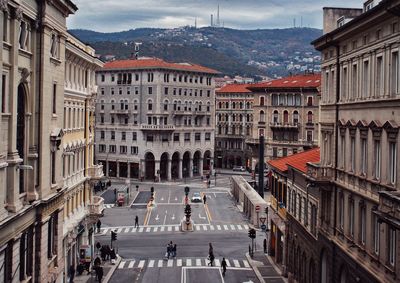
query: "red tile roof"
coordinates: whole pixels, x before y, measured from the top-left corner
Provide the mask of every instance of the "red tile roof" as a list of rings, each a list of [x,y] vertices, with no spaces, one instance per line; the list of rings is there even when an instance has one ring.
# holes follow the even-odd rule
[[[215,92],[218,93],[251,93],[251,92],[247,87],[251,85],[249,84],[227,84],[220,89]]]
[[[320,148],[315,148],[310,150],[309,150],[289,156],[269,161],[268,164],[272,167],[277,169],[282,172],[284,172],[288,170],[288,165],[289,165],[302,172],[305,173],[307,172],[307,168],[306,163],[309,162],[319,162],[320,160]]]
[[[251,85],[249,88],[256,90],[270,88],[315,88],[321,86],[321,74],[307,74],[305,75],[298,75],[270,81]]]
[[[107,62],[104,66],[103,70],[118,69],[171,69],[185,71],[198,72],[214,74],[219,74],[219,72],[210,68],[204,67],[200,65],[189,63],[170,63],[158,58],[146,58],[140,59],[136,60],[131,59],[125,60],[118,60]]]

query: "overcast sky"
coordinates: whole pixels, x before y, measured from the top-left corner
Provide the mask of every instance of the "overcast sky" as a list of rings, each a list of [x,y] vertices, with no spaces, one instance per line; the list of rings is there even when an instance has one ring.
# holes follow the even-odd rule
[[[362,7],[363,0],[243,0],[139,0],[72,0],[80,8],[75,15],[68,16],[68,29],[81,28],[104,32],[110,32],[126,30],[142,27],[150,27],[173,28],[186,25],[194,25],[196,17],[198,27],[210,25],[210,15],[214,13],[214,19],[216,19],[218,3],[220,7],[220,22],[226,27],[242,29],[273,28],[281,28],[292,27],[294,23],[293,19],[296,19],[296,26],[302,25],[308,27],[322,28],[322,7]]]

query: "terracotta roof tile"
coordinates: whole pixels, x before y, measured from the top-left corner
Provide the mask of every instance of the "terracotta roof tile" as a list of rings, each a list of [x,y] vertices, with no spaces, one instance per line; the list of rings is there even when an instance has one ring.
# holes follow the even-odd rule
[[[275,88],[304,88],[308,87],[315,88],[321,86],[321,74],[307,74],[305,75],[300,75],[288,77],[260,83],[252,85],[248,88],[256,90],[258,89]]]
[[[219,74],[219,72],[210,68],[204,67],[200,65],[189,63],[170,63],[158,58],[147,58],[145,59],[141,59],[135,60],[131,59],[125,60],[118,60],[107,62],[104,66],[103,70],[118,69],[148,69],[146,68],[155,69],[170,69],[186,71],[207,73],[214,74]]]
[[[319,148],[316,148],[309,150],[289,156],[269,161],[268,164],[272,167],[277,169],[282,172],[284,172],[288,170],[288,165],[289,165],[302,172],[305,173],[307,172],[307,168],[306,163],[309,162],[319,162],[320,160],[320,150]]]
[[[251,93],[251,92],[247,87],[251,85],[249,84],[227,84],[220,89],[215,92],[218,93]]]

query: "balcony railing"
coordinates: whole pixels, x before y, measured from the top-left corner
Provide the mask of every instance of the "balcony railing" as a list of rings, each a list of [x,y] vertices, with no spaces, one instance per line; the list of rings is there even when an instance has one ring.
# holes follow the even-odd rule
[[[175,130],[175,126],[173,125],[149,125],[141,124],[140,126],[140,130],[158,130],[163,131],[168,130],[166,131],[171,131]]]
[[[103,198],[99,196],[93,196],[93,198],[91,202],[88,206],[89,212],[90,215],[94,216],[98,216],[103,214],[104,208],[104,198]]]
[[[300,127],[300,123],[286,123],[274,122],[270,122],[270,127],[273,128],[279,128],[294,129],[298,129]]]
[[[125,115],[129,115],[130,114],[130,110],[128,109],[114,109],[116,110],[111,110],[110,113],[111,114]]]
[[[307,163],[307,174],[308,176],[316,181],[329,181],[332,179],[333,175],[333,168],[329,166],[323,166],[319,164],[313,163]]]
[[[94,166],[87,168],[87,176],[91,178],[92,179],[99,179],[104,176],[103,171],[103,165],[94,165]]]
[[[245,141],[246,144],[259,144],[259,139],[251,138],[247,138]]]

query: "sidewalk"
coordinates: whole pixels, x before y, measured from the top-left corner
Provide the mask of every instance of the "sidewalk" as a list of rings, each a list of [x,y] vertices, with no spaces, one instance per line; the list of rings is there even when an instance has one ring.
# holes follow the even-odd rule
[[[120,258],[118,255],[116,263],[113,265],[108,261],[102,265],[104,274],[102,281],[102,283],[107,283],[110,279],[121,260],[121,256]],[[94,271],[93,270],[91,274],[89,274],[85,271],[80,275],[76,275],[74,279],[74,283],[93,283],[98,282]]]
[[[288,283],[287,279],[281,275],[279,270],[272,261],[273,260],[267,256],[263,251],[255,251],[252,259],[247,252],[246,254],[247,260],[253,269],[257,277],[261,283],[269,282],[267,283]]]

